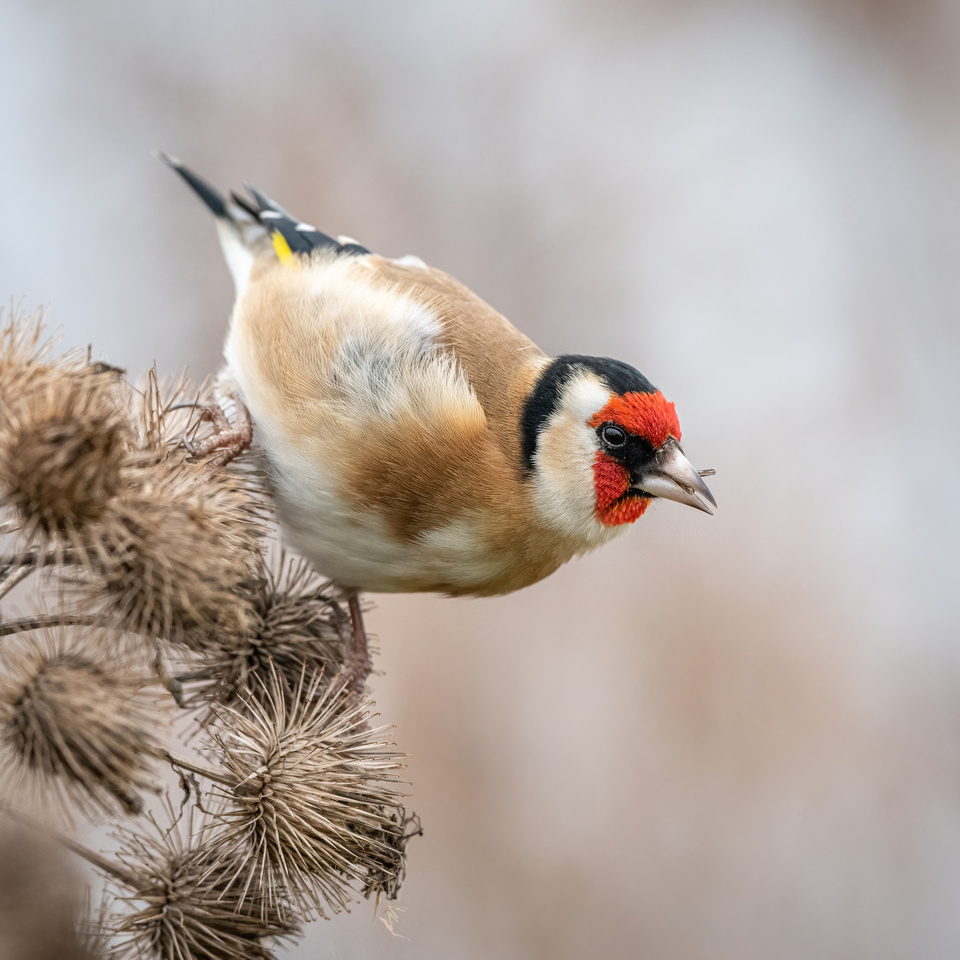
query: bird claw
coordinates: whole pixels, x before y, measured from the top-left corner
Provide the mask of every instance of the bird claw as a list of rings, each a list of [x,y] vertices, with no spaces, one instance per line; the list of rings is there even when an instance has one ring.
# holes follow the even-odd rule
[[[214,430],[214,434],[201,442],[194,442],[188,439],[185,432],[181,439],[181,445],[193,459],[202,460],[209,457],[208,464],[215,467],[223,466],[238,457],[251,446],[253,437],[253,424],[248,410],[245,404],[234,395],[233,399],[236,409],[236,423],[232,423],[218,404],[198,405],[201,421],[212,423]]]
[[[351,591],[346,594],[348,612],[344,611],[340,603],[336,600],[330,601],[335,621],[343,643],[341,674],[346,689],[354,702],[359,704],[366,689],[366,681],[372,671],[373,666],[358,593]]]

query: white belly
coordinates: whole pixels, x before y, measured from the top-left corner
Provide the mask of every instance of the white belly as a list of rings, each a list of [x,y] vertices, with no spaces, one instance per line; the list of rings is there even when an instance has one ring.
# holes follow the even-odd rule
[[[422,534],[414,540],[399,540],[392,535],[381,518],[370,512],[347,508],[333,491],[319,464],[307,472],[271,457],[275,475],[278,510],[285,542],[308,559],[320,573],[342,586],[373,592],[406,592],[426,589],[447,592],[471,591],[479,584],[496,580],[503,574],[503,558],[491,553],[478,540],[470,520],[465,518]]]

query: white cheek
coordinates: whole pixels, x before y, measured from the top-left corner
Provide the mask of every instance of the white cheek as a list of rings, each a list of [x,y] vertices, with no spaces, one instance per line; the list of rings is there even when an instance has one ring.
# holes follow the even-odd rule
[[[554,417],[562,418],[579,427],[581,431],[589,431],[587,424],[611,399],[611,390],[602,384],[594,374],[580,376],[565,387],[561,408]],[[589,440],[591,448],[596,449],[592,434]]]
[[[535,498],[541,517],[551,526],[575,536],[583,536],[583,526],[593,523],[595,503],[590,452],[578,444],[572,424],[556,424],[541,433],[535,460]]]
[[[623,528],[606,526],[597,519],[594,463],[599,446],[596,434],[588,421],[609,402],[610,389],[592,374],[586,373],[565,386],[562,403],[540,434],[535,457],[534,496],[540,517],[547,525],[580,542],[584,551],[606,542],[623,532]]]
[[[613,528],[606,527],[596,519],[596,499],[593,466],[597,448],[593,432],[584,426],[583,422],[561,414],[541,433],[535,460],[534,497],[541,519],[549,526],[566,535],[582,542],[584,551],[611,539]]]

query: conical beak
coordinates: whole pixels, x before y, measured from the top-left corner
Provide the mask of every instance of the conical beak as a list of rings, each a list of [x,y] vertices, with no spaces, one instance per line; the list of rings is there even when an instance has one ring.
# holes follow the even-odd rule
[[[717,505],[714,497],[695,469],[682,453],[676,441],[670,439],[658,453],[654,462],[643,473],[639,479],[633,486],[649,496],[671,500],[694,507],[712,515]]]

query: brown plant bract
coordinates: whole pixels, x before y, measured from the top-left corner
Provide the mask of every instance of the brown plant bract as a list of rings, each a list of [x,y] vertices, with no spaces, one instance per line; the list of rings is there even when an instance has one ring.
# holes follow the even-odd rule
[[[79,545],[90,525],[100,520],[121,483],[121,474],[128,452],[130,429],[119,402],[117,374],[69,355],[45,364],[38,359],[50,346],[38,344],[42,325],[31,326],[14,318],[0,333],[0,502],[16,511],[27,545]]]
[[[232,704],[238,710],[251,697],[259,699],[270,690],[271,677],[275,671],[291,697],[299,687],[304,674],[311,676],[322,671],[329,677],[340,670],[343,657],[343,630],[349,628],[349,621],[331,599],[329,584],[317,575],[305,561],[280,555],[275,568],[263,560],[256,577],[249,585],[246,594],[250,602],[250,614],[247,630],[235,633],[220,631],[195,663],[196,673],[208,678],[194,692],[190,703],[216,702]]]
[[[157,704],[143,689],[148,679],[113,649],[90,634],[68,642],[63,631],[32,635],[29,642],[12,643],[2,651],[0,681],[0,736],[6,755],[6,775],[38,796],[41,786],[72,808],[91,813],[139,812],[143,804],[136,791],[157,789],[150,768],[159,746],[154,734],[158,724]]]
[[[234,633],[245,631],[250,614],[244,588],[255,572],[263,530],[256,515],[257,505],[239,478],[189,462],[184,455],[171,455],[138,471],[131,486],[114,500],[109,523],[103,524],[103,541],[89,551],[89,567],[80,581],[86,600],[114,626],[148,637],[159,637],[201,650],[219,630]]]
[[[112,956],[119,960],[153,957],[163,960],[269,960],[275,955],[266,941],[292,939],[300,934],[299,924],[257,895],[258,885],[251,862],[215,848],[206,841],[204,827],[186,826],[187,840],[181,834],[181,826],[167,803],[167,813],[174,822],[163,829],[154,821],[155,836],[146,836],[127,831],[121,832],[119,857],[124,867],[125,881],[108,873],[132,908],[129,913],[112,915],[105,923],[117,941]],[[275,891],[279,903],[283,903],[282,891]]]
[[[217,787],[225,803],[219,815],[226,828],[216,843],[237,857],[252,856],[266,899],[273,900],[273,889],[286,890],[294,904],[306,916],[337,912],[358,897],[355,882],[365,891],[388,888],[382,878],[386,867],[392,878],[401,876],[404,851],[386,837],[394,828],[399,796],[393,784],[402,765],[398,756],[380,737],[386,728],[370,729],[365,722],[369,704],[358,704],[344,687],[323,688],[321,675],[300,684],[292,697],[274,670],[269,687],[259,698],[248,695],[242,709],[217,704],[220,727],[212,732],[233,785]]]
[[[383,809],[382,823],[371,832],[371,839],[376,842],[371,845],[373,864],[367,867],[361,891],[365,898],[383,895],[388,901],[397,899],[406,874],[406,844],[413,836],[422,836],[423,831],[419,817],[414,813],[408,814],[403,806],[397,805],[392,809]]]
[[[57,338],[46,335],[46,326],[44,322],[44,308],[39,308],[29,316],[24,316],[13,303],[7,311],[0,307],[0,383],[7,382],[26,366],[43,362],[56,344]]]

